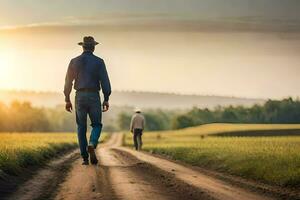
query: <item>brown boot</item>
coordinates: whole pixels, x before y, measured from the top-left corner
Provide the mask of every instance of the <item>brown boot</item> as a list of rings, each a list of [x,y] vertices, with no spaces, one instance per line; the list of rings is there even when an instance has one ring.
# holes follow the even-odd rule
[[[84,158],[82,164],[83,165],[89,165],[89,161],[88,158]]]
[[[93,145],[89,145],[88,148],[89,155],[91,164],[96,165],[98,162],[96,155],[94,146]]]

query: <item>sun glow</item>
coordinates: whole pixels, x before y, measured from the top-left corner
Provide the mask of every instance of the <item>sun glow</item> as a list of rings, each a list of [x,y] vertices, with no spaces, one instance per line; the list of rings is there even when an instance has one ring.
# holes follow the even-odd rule
[[[15,56],[14,52],[10,50],[3,50],[3,48],[1,48],[0,51],[0,88],[3,88],[8,89],[10,84],[10,83],[14,81],[14,67],[16,59]]]

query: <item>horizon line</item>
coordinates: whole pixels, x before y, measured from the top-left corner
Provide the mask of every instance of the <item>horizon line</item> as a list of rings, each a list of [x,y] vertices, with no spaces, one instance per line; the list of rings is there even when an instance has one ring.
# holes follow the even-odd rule
[[[125,90],[120,90],[116,89],[118,90],[113,90],[113,92],[136,93],[146,93],[163,94],[170,95],[189,96],[197,96],[216,97],[234,98],[241,99],[257,100],[261,100],[265,101],[269,99],[274,100],[280,100],[292,97],[293,99],[297,99],[300,98],[300,96],[297,95],[293,97],[293,95],[289,95],[289,96],[275,98],[269,97],[270,98],[256,97],[239,96],[233,95],[211,94],[207,94],[201,93],[203,94],[195,93],[173,92],[161,91],[139,90],[129,90],[131,89]],[[60,94],[64,95],[63,94],[62,90],[61,92],[52,90],[44,90],[24,89],[8,89],[0,88],[0,92],[17,92],[36,93],[41,93],[39,94],[46,93],[53,93]]]

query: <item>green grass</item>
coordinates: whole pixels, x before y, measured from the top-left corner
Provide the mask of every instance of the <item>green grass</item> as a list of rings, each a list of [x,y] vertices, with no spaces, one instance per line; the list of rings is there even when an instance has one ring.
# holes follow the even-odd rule
[[[77,136],[75,133],[0,133],[0,176],[2,171],[5,173],[14,175],[22,172],[22,169],[30,166],[41,165],[50,159],[56,156],[60,153],[70,149],[78,147]],[[108,138],[107,134],[104,134],[100,136],[102,141]]]
[[[212,124],[203,126],[174,131],[154,132],[144,133],[143,138],[144,143],[143,150],[150,151],[159,154],[167,155],[173,159],[180,160],[190,164],[199,166],[223,172],[240,176],[246,178],[258,180],[266,183],[284,186],[289,186],[296,187],[300,186],[300,136],[285,136],[284,132],[288,129],[295,129],[300,128],[300,125],[246,125],[240,124],[236,125],[232,124]],[[246,136],[242,137],[230,136],[224,137],[215,136],[213,135],[225,132],[231,133],[242,132],[253,131],[257,137],[250,137]],[[281,129],[281,137],[267,136],[269,137],[257,136],[258,131],[264,130],[268,131]],[[125,139],[125,145],[132,145],[132,138],[128,133]]]

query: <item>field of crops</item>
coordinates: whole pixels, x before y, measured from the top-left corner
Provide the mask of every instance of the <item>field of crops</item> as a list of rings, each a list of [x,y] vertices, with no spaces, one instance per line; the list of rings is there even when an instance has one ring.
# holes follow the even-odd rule
[[[73,148],[78,147],[77,140],[77,135],[74,133],[0,133],[0,176],[2,171],[8,174],[16,174],[20,173],[23,168],[28,166],[37,165],[42,165],[46,161],[56,156],[58,152],[63,152]],[[101,140],[106,139],[107,135],[103,134],[101,137]]]
[[[60,152],[73,148],[77,146],[77,138],[75,134],[69,133],[0,133],[0,169],[6,173],[11,174],[16,174],[20,172],[22,168],[26,167],[30,165],[41,165],[45,161]]]
[[[180,160],[188,163],[206,168],[257,180],[268,183],[283,186],[300,187],[300,136],[295,136],[296,130],[300,129],[300,125],[245,125],[241,124],[237,125],[229,124],[212,124],[203,126],[174,131],[154,132],[144,133],[143,138],[144,144],[143,149],[155,153],[166,155],[173,159]],[[245,131],[248,135],[243,137],[231,136],[222,137],[213,135],[224,132],[237,134],[239,131],[241,136]],[[258,136],[258,133],[263,133],[262,129],[271,132],[273,130],[282,136]],[[127,134],[125,141],[125,145],[132,145],[131,135]],[[256,137],[249,137],[249,130],[253,131]],[[289,130],[294,130],[292,133],[294,136],[285,135],[285,132],[289,133]],[[282,131],[278,132],[279,128]]]

